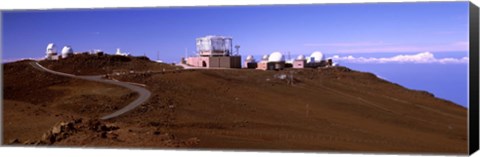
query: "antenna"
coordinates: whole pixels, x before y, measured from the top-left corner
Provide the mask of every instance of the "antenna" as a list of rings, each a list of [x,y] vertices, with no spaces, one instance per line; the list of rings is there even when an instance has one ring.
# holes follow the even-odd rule
[[[290,51],[288,51],[288,60],[291,60]]]
[[[239,55],[239,51],[240,45],[235,45],[236,53],[236,55]]]

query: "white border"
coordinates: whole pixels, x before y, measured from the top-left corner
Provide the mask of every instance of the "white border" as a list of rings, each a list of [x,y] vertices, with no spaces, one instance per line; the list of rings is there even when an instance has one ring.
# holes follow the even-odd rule
[[[233,5],[251,5],[292,4],[330,3],[359,3],[392,2],[425,2],[425,0],[253,0],[231,1],[205,0],[184,0],[166,1],[144,0],[3,0],[0,4],[0,10],[4,11],[9,10],[28,10],[33,9],[37,10],[52,9],[81,8],[120,8],[127,7],[131,8],[138,7],[154,7],[177,6],[210,6]],[[46,156],[50,157],[57,156],[79,157],[90,156],[114,156],[122,157],[145,156],[193,156],[197,157],[208,156],[227,156],[231,157],[240,156],[298,156],[302,157],[313,156],[337,156],[341,157],[346,156],[363,156],[367,157],[380,156],[414,156],[425,157],[433,155],[403,155],[393,154],[389,155],[371,154],[346,154],[318,153],[312,153],[258,152],[244,152],[222,151],[202,151],[184,150],[180,151],[172,150],[157,150],[135,149],[107,149],[63,148],[48,148],[18,147],[0,147],[0,156],[33,156],[37,157]],[[480,6],[480,0],[470,0],[478,6]],[[479,157],[480,153],[477,152],[474,156]],[[449,0],[434,0],[437,2]],[[2,47],[0,42],[0,49]]]

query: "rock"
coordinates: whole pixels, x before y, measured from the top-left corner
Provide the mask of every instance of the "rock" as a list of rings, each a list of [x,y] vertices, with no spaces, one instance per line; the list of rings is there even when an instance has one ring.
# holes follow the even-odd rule
[[[107,138],[107,132],[102,132],[100,135],[101,138]]]
[[[9,144],[18,144],[21,142],[17,139],[13,139],[9,141]]]
[[[40,140],[38,140],[33,144],[36,145],[46,144],[46,143]]]
[[[113,124],[103,124],[100,126],[100,130],[103,131],[108,131],[117,130],[119,127]]]
[[[71,135],[75,133],[77,131],[77,127],[76,129],[75,124],[77,124],[81,122],[81,119],[74,119],[74,120],[66,122],[63,122],[63,121],[54,126],[50,131],[48,131],[42,135],[42,137],[40,141],[34,142],[31,144],[52,144],[56,142],[60,141],[67,138]]]
[[[62,129],[62,126],[61,125],[57,125],[53,127],[51,131],[52,134],[57,134],[61,133]]]
[[[27,145],[29,145],[33,143],[31,140],[27,140],[22,144]]]
[[[56,139],[54,135],[51,133],[51,131],[48,132],[43,134],[42,137],[41,141],[47,144],[52,144],[54,143]]]
[[[192,138],[187,139],[184,143],[186,144],[184,145],[191,146],[198,145],[200,141],[201,140],[196,137]]]
[[[107,138],[112,139],[118,139],[118,137],[119,135],[115,133],[112,132],[114,131],[111,131],[107,132]]]

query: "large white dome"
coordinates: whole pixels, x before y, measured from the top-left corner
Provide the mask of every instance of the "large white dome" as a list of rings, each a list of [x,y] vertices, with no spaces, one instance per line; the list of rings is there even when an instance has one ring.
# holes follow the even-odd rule
[[[310,62],[314,62],[318,63],[322,61],[324,58],[322,57],[324,57],[323,53],[320,52],[320,51],[317,51],[313,52],[310,56]]]
[[[268,62],[278,62],[285,61],[283,54],[282,54],[279,52],[274,52],[270,54],[268,58]]]
[[[62,56],[66,57],[67,55],[72,54],[73,54],[73,49],[69,46],[64,46],[62,50]]]
[[[56,47],[54,43],[49,43],[46,49],[46,53],[47,55],[57,53],[56,51]]]
[[[298,60],[305,60],[305,56],[304,55],[300,55],[295,59]]]

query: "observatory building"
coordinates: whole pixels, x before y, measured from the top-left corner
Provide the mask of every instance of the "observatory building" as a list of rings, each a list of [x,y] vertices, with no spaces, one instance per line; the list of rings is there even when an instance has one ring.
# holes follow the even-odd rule
[[[262,56],[262,57],[261,61],[257,63],[257,68],[255,69],[267,70],[267,66],[269,55],[266,55]]]
[[[296,69],[307,68],[313,68],[324,67],[337,66],[337,64],[333,63],[332,59],[324,59],[324,54],[319,51],[315,51],[309,57],[303,56],[305,55],[300,55],[296,58],[287,62],[283,54],[279,52],[274,52],[269,55],[265,55],[261,58],[263,59],[257,63],[257,65],[256,69],[267,70],[281,70],[285,68],[292,68]],[[248,61],[248,56],[245,62],[246,64]]]
[[[285,68],[285,59],[282,53],[278,52],[274,52],[269,55],[265,55],[262,57],[262,61],[259,62],[257,68],[257,69],[266,70],[281,70]]]
[[[241,57],[238,53],[239,46],[236,46],[237,49],[237,53],[235,56],[232,51],[232,38],[228,37],[220,36],[205,36],[207,37],[196,38],[196,44],[197,56],[184,58],[184,62],[188,65],[197,67],[216,68],[241,68]]]
[[[130,56],[130,54],[128,53],[121,52],[120,48],[117,48],[115,55],[122,56]]]
[[[304,67],[309,67],[314,68],[327,66],[330,63],[331,66],[332,61],[329,62],[325,61],[323,53],[322,53],[319,51],[314,51],[307,60],[306,62],[306,66]]]
[[[253,56],[252,55],[248,55],[246,59],[245,58],[244,67],[251,69],[253,69],[257,68],[257,64]]]
[[[318,67],[324,64],[325,64],[324,58],[322,57],[324,57],[323,53],[320,52],[320,51],[317,51],[313,52],[307,60],[307,63],[309,67]]]
[[[304,68],[306,64],[306,59],[304,55],[300,55],[291,63],[293,64],[292,67],[297,69],[300,68]]]
[[[285,59],[282,53],[278,52],[274,52],[270,54],[268,58],[267,69],[268,70],[281,70],[285,68]]]
[[[72,46],[67,46],[69,45],[63,47],[61,56],[62,58],[66,58],[73,55],[74,53],[72,48],[70,47]]]
[[[57,53],[56,47],[54,43],[49,43],[47,46],[46,50],[46,54],[45,58],[48,60],[58,60],[59,58],[59,57]]]

